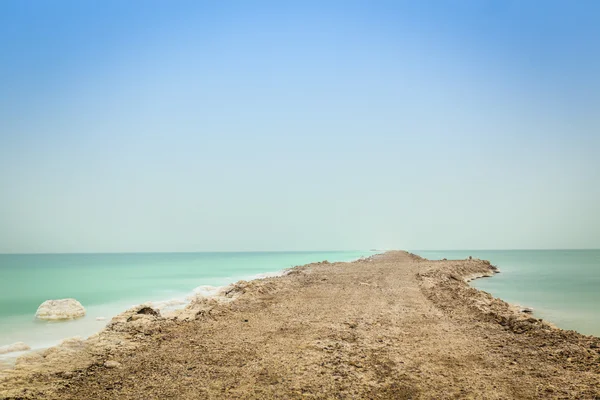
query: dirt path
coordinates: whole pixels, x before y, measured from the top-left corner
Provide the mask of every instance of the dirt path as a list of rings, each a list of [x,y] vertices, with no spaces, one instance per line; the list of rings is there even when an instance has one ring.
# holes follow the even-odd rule
[[[333,264],[323,263],[296,268],[290,275],[235,286],[237,300],[197,308],[191,321],[154,319],[152,328],[135,335],[137,347],[107,351],[88,366],[75,371],[29,374],[0,383],[0,398],[73,399],[145,399],[326,398],[455,399],[471,398],[494,399],[567,398],[589,399],[600,398],[600,339],[555,329],[525,314],[517,313],[505,303],[469,287],[462,279],[474,274],[492,274],[490,264],[477,260],[432,262],[403,252],[390,252],[366,261]],[[109,369],[103,364],[107,359],[120,364]]]

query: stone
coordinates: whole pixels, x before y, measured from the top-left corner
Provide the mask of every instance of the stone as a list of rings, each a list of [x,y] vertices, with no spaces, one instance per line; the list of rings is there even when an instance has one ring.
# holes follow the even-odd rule
[[[71,299],[48,300],[41,304],[37,310],[36,317],[43,320],[66,320],[79,318],[85,316],[86,312],[85,308],[77,300],[70,298]]]
[[[121,364],[120,363],[116,361],[110,360],[105,362],[104,365],[107,368],[117,368],[121,366]]]
[[[157,310],[147,306],[143,305],[142,306],[137,312],[138,315],[145,315],[160,316],[160,312]]]
[[[31,350],[30,346],[23,342],[17,342],[10,345],[2,346],[0,346],[0,354],[4,354],[8,353],[25,351],[30,350]]]
[[[150,334],[161,329],[159,321],[163,320],[159,311],[145,305],[138,305],[114,317],[108,324],[106,328],[107,329],[114,332],[127,332],[135,335],[142,334]]]

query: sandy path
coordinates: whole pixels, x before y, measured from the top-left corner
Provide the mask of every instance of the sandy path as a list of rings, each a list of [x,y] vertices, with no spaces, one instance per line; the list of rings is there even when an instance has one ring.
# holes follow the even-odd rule
[[[18,382],[9,381],[0,386],[6,398],[91,399],[329,398],[458,399],[600,398],[600,339],[554,329],[526,315],[515,315],[508,305],[467,286],[462,279],[471,274],[490,273],[490,266],[479,260],[435,262],[420,259],[403,252],[390,252],[371,260],[351,263],[315,264],[298,268],[288,276],[253,282],[244,289],[237,300],[207,309],[190,322],[157,322],[159,327],[137,339],[140,346],[134,350],[114,351],[89,367],[77,369],[74,374],[37,374]],[[101,364],[108,358],[121,364],[116,368],[107,368]]]

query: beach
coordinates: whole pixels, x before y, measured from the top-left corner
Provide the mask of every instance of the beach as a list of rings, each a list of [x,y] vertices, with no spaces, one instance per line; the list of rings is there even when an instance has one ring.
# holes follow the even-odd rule
[[[327,252],[227,252],[86,254],[0,254],[0,352],[0,368],[13,357],[12,353],[2,354],[2,347],[22,341],[35,350],[43,349],[59,344],[61,340],[76,336],[87,337],[103,329],[110,319],[133,306],[145,303],[164,312],[169,309],[184,307],[190,297],[203,292],[210,292],[240,280],[250,280],[275,274],[287,268],[321,260],[338,261],[352,261],[375,253],[368,251],[331,251]],[[45,300],[74,298],[84,306],[86,313],[85,317],[54,323],[35,318],[36,310]]]
[[[115,317],[102,332],[86,340],[70,339],[62,345],[20,357],[14,370],[0,371],[0,399],[86,399],[311,398],[456,399],[469,398],[506,399],[560,398],[589,399],[600,397],[600,338],[563,330],[467,284],[469,279],[494,275],[497,271],[489,262],[477,259],[431,261],[406,252],[394,251],[350,262],[315,263],[290,269],[282,276],[236,283],[223,289],[216,297],[197,297],[185,309],[163,314],[149,307],[139,306]]]

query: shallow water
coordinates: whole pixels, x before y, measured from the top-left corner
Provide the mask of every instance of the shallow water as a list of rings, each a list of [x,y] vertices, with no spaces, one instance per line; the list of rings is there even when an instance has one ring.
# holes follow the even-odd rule
[[[499,268],[501,273],[489,278],[478,279],[471,282],[472,286],[485,291],[508,302],[533,308],[536,316],[552,322],[560,328],[575,330],[584,334],[600,336],[600,250],[529,250],[479,251],[462,250],[460,251],[412,251],[416,254],[429,259],[464,259],[470,256],[488,260]]]
[[[241,279],[251,279],[260,274],[271,273],[295,266],[323,260],[336,261],[349,261],[374,254],[368,250],[347,252],[277,252],[227,253],[148,253],[126,254],[63,254],[41,255],[0,255],[0,346],[22,341],[34,348],[48,347],[67,337],[78,336],[86,337],[100,330],[115,315],[134,305],[150,301],[158,302],[165,301],[183,302],[193,292],[210,291],[212,287],[225,285]],[[74,321],[50,322],[36,320],[35,315],[38,306],[47,299],[75,298],[80,301],[88,312],[85,317]],[[97,321],[96,317],[106,317],[104,321]]]

